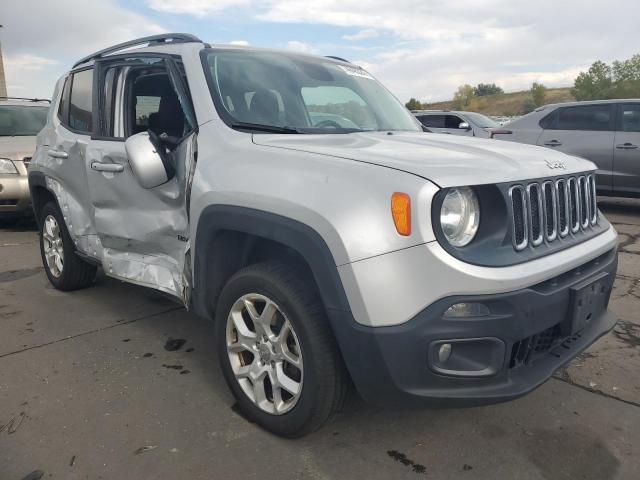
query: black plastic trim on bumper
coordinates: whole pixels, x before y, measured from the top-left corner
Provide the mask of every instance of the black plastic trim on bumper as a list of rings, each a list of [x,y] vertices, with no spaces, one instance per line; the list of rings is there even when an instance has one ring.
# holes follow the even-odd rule
[[[618,319],[607,309],[594,319],[579,333],[560,338],[553,348],[532,358],[530,362],[515,367],[510,364],[511,351],[518,343],[557,325],[565,325],[570,316],[571,288],[604,275],[608,301],[617,268],[617,251],[611,251],[571,271],[540,284],[513,292],[491,295],[449,297],[434,303],[404,324],[388,327],[366,327],[356,323],[350,311],[330,310],[330,319],[348,369],[356,387],[365,400],[381,405],[408,406],[457,407],[497,403],[517,398],[531,391],[547,380],[552,374],[613,328]],[[428,347],[434,341],[465,338],[496,338],[505,343],[505,358],[500,369],[494,375],[482,378],[470,377],[463,378],[439,374],[428,367]],[[443,314],[451,305],[460,302],[482,302],[490,307],[492,315],[476,318],[442,318]]]

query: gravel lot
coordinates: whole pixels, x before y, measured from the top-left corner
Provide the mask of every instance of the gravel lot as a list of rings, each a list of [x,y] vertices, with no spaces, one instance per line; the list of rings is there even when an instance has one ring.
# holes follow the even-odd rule
[[[620,268],[611,305],[621,319],[616,329],[531,395],[507,404],[463,410],[419,411],[378,410],[357,401],[322,431],[297,441],[286,441],[267,434],[234,412],[232,399],[217,366],[210,325],[155,292],[103,277],[90,289],[72,293],[57,292],[48,284],[40,263],[36,233],[30,222],[0,227],[0,480],[41,478],[78,479],[269,479],[274,478],[461,479],[640,479],[640,201],[603,199],[600,205],[621,234]]]

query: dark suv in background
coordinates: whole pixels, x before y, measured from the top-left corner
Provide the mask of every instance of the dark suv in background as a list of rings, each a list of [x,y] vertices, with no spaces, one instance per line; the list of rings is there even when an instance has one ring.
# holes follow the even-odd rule
[[[597,190],[600,195],[640,197],[640,99],[627,99],[553,104],[544,106],[492,132],[492,138],[544,146],[593,161],[597,166]]]

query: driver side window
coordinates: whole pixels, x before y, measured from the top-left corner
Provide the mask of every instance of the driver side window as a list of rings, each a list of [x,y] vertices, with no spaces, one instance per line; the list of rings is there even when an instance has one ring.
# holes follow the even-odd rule
[[[464,121],[459,117],[455,115],[446,115],[445,118],[445,128],[456,129],[458,129],[460,124]]]
[[[106,69],[104,76],[104,92],[103,121],[106,131],[102,133],[108,137],[127,138],[138,133],[150,130],[158,136],[169,136],[175,141],[185,136],[194,129],[176,91],[164,58],[132,58],[115,64]]]

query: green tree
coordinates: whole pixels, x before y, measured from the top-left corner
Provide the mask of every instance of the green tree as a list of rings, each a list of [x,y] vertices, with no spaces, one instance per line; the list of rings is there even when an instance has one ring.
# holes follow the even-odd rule
[[[535,110],[536,106],[535,102],[532,97],[528,97],[523,103],[522,107],[521,114],[524,115],[531,112]]]
[[[416,99],[415,98],[411,98],[405,105],[407,109],[412,110],[419,110],[422,108],[422,104]]]
[[[623,61],[614,61],[612,65],[612,79],[614,83],[633,81],[631,82],[640,81],[640,54],[637,54],[627,60]]]
[[[466,84],[461,86],[460,86],[454,95],[453,102],[456,110],[467,110],[467,107],[472,103],[475,98],[474,89],[471,85]]]
[[[542,83],[533,82],[531,89],[531,97],[536,108],[545,104],[546,91],[546,87]]]
[[[481,97],[491,95],[501,94],[504,93],[503,89],[494,83],[488,84],[479,83],[474,89],[474,95],[477,97]]]
[[[612,77],[613,85],[607,98],[635,98],[640,96],[640,54],[636,54],[630,59],[623,61],[614,61],[612,65]]]
[[[575,80],[572,92],[573,96],[579,101],[586,100],[593,100],[610,98],[612,84],[613,84],[611,67],[602,61],[596,61],[591,66],[587,72],[581,72]]]

